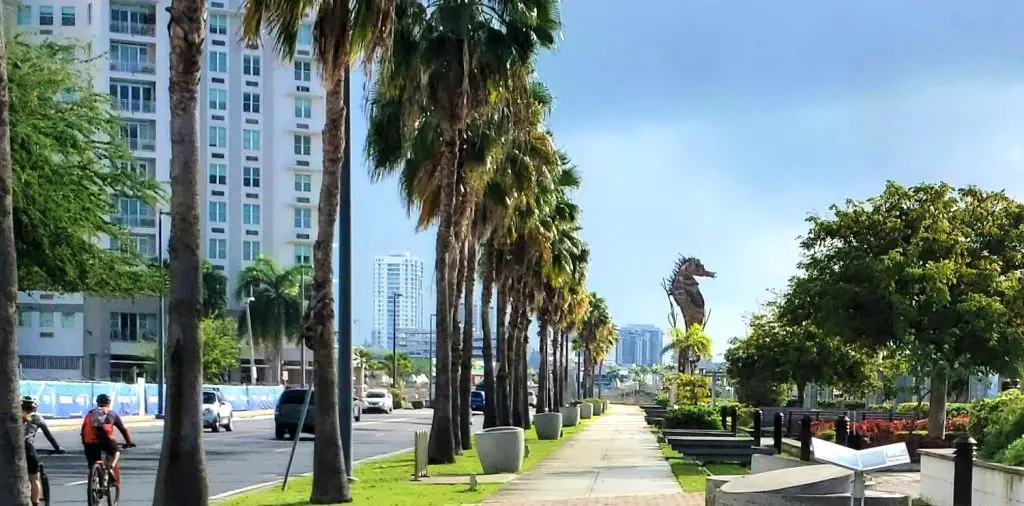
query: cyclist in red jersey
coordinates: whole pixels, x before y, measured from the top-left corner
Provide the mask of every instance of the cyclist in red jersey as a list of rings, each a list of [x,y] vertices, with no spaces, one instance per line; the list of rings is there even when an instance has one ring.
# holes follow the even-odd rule
[[[118,465],[120,454],[120,447],[115,437],[114,432],[115,426],[122,435],[128,447],[134,447],[129,433],[118,414],[110,409],[111,399],[107,394],[99,394],[96,399],[96,408],[88,412],[83,421],[81,435],[87,463],[90,467],[94,463],[102,461],[104,452],[111,457],[110,466],[115,481],[119,481],[119,470]]]

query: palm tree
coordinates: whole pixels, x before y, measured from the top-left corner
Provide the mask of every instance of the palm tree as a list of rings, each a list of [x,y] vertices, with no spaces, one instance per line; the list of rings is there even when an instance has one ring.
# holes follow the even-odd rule
[[[221,315],[226,311],[227,307],[228,278],[222,269],[217,268],[207,260],[203,260],[201,278],[202,308],[203,318],[219,315]]]
[[[583,370],[585,390],[585,395],[589,397],[594,396],[594,368],[603,369],[603,361],[607,353],[618,340],[617,331],[612,321],[604,299],[592,292],[588,314],[583,324],[580,337],[584,353],[584,361]]]
[[[248,305],[249,314],[241,314],[238,321],[239,333],[248,332],[247,325],[251,319],[253,341],[267,354],[271,382],[281,380],[281,355],[287,336],[295,337],[299,329],[302,310],[302,301],[299,291],[299,280],[304,270],[310,269],[305,265],[298,265],[284,269],[271,259],[260,256],[239,273],[234,298],[242,304],[248,297],[253,299]]]
[[[20,395],[16,330],[16,308],[18,284],[13,215],[13,166],[10,148],[8,80],[3,13],[0,13],[0,308],[0,359],[3,365],[0,371],[0,413],[3,419],[0,431],[0,448],[4,448],[0,455],[0,504],[28,506],[30,499],[28,495],[28,477],[24,458],[24,440],[21,436]]]
[[[463,338],[457,320],[457,308],[467,284],[467,241],[476,203],[482,193],[482,173],[488,165],[471,162],[488,159],[471,154],[487,151],[473,127],[477,113],[493,105],[491,91],[507,80],[511,70],[528,64],[536,48],[552,45],[558,28],[557,7],[553,0],[536,1],[529,9],[517,2],[491,0],[469,1],[442,0],[428,5],[410,1],[400,3],[396,18],[401,21],[393,32],[391,57],[381,59],[371,102],[371,117],[367,148],[376,180],[400,171],[403,196],[409,209],[420,207],[420,228],[437,222],[435,274],[437,289],[437,389],[429,455],[432,463],[451,463],[461,447],[459,387],[454,382],[460,375]]]
[[[199,215],[199,147],[197,101],[205,32],[206,4],[204,0],[173,0],[168,8],[170,45],[171,185],[171,226],[169,242],[170,278],[168,325],[166,352],[171,359],[167,361],[167,406],[162,447],[154,493],[154,506],[168,506],[184,504],[208,504],[208,492],[202,434],[201,410],[202,362],[199,330],[201,315],[201,277]]]
[[[677,363],[677,372],[685,374],[695,374],[698,361],[711,357],[711,338],[704,332],[702,324],[694,323],[685,332],[678,327],[673,327],[670,331],[671,342],[661,350],[662,355],[671,351],[676,353]]]

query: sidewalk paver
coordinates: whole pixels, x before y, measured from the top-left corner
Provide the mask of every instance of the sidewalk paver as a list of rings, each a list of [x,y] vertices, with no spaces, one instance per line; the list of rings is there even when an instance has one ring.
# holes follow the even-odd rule
[[[695,506],[704,504],[703,493],[683,493],[654,436],[645,425],[642,412],[635,406],[613,405],[609,412],[596,420],[528,472],[503,487],[486,504],[574,505],[673,506]]]

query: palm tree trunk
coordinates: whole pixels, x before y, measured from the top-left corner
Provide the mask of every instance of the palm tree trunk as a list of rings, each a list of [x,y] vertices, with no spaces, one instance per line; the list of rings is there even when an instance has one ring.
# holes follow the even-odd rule
[[[172,0],[168,28],[171,45],[170,57],[171,177],[170,283],[166,355],[167,406],[163,429],[163,440],[154,491],[153,506],[173,506],[185,504],[207,504],[209,499],[201,421],[202,354],[199,330],[201,311],[201,276],[199,214],[199,144],[197,110],[198,86],[202,62],[205,31],[206,5],[205,0]]]
[[[474,238],[468,238],[466,246],[466,259],[464,263],[465,274],[463,283],[465,311],[463,326],[463,352],[460,382],[460,391],[463,399],[460,420],[461,438],[462,448],[469,451],[472,447],[471,435],[472,415],[471,407],[469,402],[470,396],[473,363],[474,295],[476,272],[476,244]]]
[[[548,411],[549,398],[548,385],[549,384],[547,376],[548,372],[547,360],[548,360],[548,341],[547,336],[549,329],[548,314],[547,310],[542,305],[541,314],[539,320],[538,337],[540,350],[540,362],[538,372],[537,402],[536,413],[544,413]],[[546,306],[547,301],[543,302]]]
[[[512,300],[507,341],[508,350],[510,401],[511,425],[523,427],[521,407],[524,387],[520,384],[523,380],[519,363],[519,335],[520,313],[521,297],[518,296],[518,292],[514,292],[514,296]]]
[[[498,278],[497,289],[497,301],[496,306],[497,320],[495,324],[497,343],[497,354],[498,370],[495,379],[495,401],[497,421],[499,426],[511,426],[511,392],[509,388],[510,381],[509,372],[508,336],[509,320],[509,283],[505,273],[503,251],[497,250],[501,253],[496,255],[495,264],[495,272]]]
[[[456,257],[457,266],[452,273],[452,293],[456,294],[453,302],[450,306],[452,313],[451,341],[452,353],[451,361],[452,419],[453,438],[456,455],[462,455],[461,428],[461,417],[462,405],[468,401],[463,398],[459,382],[461,376],[462,348],[461,324],[458,311],[463,279],[462,275],[465,256],[461,251]],[[464,251],[465,244],[459,241],[456,233],[457,248]]]
[[[484,428],[496,427],[498,423],[496,390],[494,371],[494,360],[491,338],[490,308],[494,285],[494,249],[492,248],[489,253],[485,255],[486,261],[484,266],[481,293],[480,316],[483,335],[482,350],[484,363],[483,370],[483,377],[485,393],[484,420]]]
[[[345,79],[343,71],[326,88],[326,121],[323,131],[323,176],[318,208],[318,229],[314,249],[313,288],[317,305],[310,310],[313,323],[314,389],[323,393],[317,396],[314,453],[313,483],[310,498],[311,504],[330,504],[352,500],[342,452],[338,398],[337,353],[334,343],[335,322],[333,288],[333,245],[336,229],[340,196],[346,113],[344,101]],[[280,350],[283,354],[283,331]],[[280,367],[281,359],[275,363]]]
[[[550,410],[557,411],[561,406],[559,385],[560,369],[560,347],[559,341],[560,331],[556,326],[552,331],[551,348],[552,354],[550,374],[551,382],[551,397]]]
[[[0,504],[8,504],[16,506],[29,506],[28,481],[21,414],[16,325],[16,310],[18,288],[16,248],[13,219],[13,167],[10,144],[8,78],[3,13],[0,11],[0,358],[2,365],[0,369],[0,414],[3,426],[0,430],[0,454]]]
[[[455,145],[453,140],[446,139],[441,155],[448,160],[442,160],[441,167],[448,172],[441,176],[441,206],[435,251],[436,311],[436,336],[435,349],[437,375],[435,383],[435,395],[433,403],[433,416],[428,445],[428,460],[430,464],[449,464],[455,462],[455,450],[452,420],[451,333],[450,287],[449,274],[453,258],[452,250],[455,246],[453,223],[454,217],[455,174],[449,161],[453,159]]]
[[[530,415],[528,394],[529,390],[528,355],[529,328],[530,322],[528,315],[527,305],[524,302],[521,314],[519,348],[519,361],[522,380],[521,387],[521,402],[519,407],[521,411],[522,422],[522,427],[526,430],[532,429],[532,421]]]

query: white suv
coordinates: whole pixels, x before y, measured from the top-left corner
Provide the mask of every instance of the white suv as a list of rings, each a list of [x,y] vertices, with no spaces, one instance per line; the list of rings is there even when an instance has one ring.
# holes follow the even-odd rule
[[[381,389],[371,389],[364,394],[363,407],[363,412],[374,411],[378,411],[389,414],[393,411],[394,407],[393,402],[393,398],[389,390]]]
[[[222,427],[228,432],[233,431],[233,410],[231,405],[218,390],[204,389],[202,393],[202,419],[204,428],[209,428],[214,432],[219,432]]]

